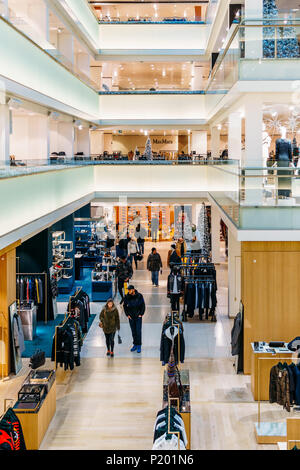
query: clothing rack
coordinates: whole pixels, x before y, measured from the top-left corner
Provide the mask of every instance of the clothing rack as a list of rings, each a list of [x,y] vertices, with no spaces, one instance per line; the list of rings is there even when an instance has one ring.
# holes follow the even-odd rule
[[[168,397],[168,434],[175,434],[177,435],[178,443],[178,450],[180,450],[180,432],[178,431],[171,431],[170,427],[171,425],[171,406],[174,406],[172,405],[171,404],[171,400],[173,401],[177,401],[177,411],[179,414],[179,400],[178,398],[174,398],[170,399],[169,395]]]
[[[66,318],[66,315],[65,318],[62,324],[55,327],[55,369],[57,369],[57,338],[57,334],[58,328],[63,328],[71,316],[69,313]]]
[[[77,296],[82,290],[83,289],[82,286],[79,286],[76,290],[74,295],[69,297],[68,308],[68,310],[65,315],[68,313],[70,316],[71,312],[71,303],[73,298],[74,300]]]
[[[47,273],[45,272],[41,273],[16,273],[17,276],[44,276],[44,293],[45,313],[45,317],[44,321],[46,325],[48,321],[48,294],[47,277]],[[18,308],[18,312],[20,309],[20,299],[17,299]]]
[[[178,316],[177,317],[178,322],[180,321],[179,318],[179,312],[177,311],[171,311],[171,312],[167,314],[167,319],[171,318],[172,324],[171,322],[171,326],[176,327],[177,327],[178,331],[177,339],[178,343],[178,362],[177,366],[180,371],[180,327],[179,323],[175,323],[174,322],[174,316]]]

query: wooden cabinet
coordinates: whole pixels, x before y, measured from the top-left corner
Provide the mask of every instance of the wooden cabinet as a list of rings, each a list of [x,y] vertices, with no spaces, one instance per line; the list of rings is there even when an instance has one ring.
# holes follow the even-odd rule
[[[28,412],[15,409],[13,410],[19,419],[22,427],[27,450],[38,450],[40,446],[56,410],[56,381],[54,381],[45,399],[37,412]]]

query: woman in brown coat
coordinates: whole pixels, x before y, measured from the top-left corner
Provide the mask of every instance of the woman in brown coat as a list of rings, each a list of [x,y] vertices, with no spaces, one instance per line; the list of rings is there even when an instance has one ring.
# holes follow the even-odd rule
[[[114,303],[112,299],[108,299],[107,303],[102,310],[99,317],[100,321],[99,326],[102,328],[105,335],[107,348],[107,356],[114,357],[114,339],[116,331],[120,329],[120,319],[118,310]]]

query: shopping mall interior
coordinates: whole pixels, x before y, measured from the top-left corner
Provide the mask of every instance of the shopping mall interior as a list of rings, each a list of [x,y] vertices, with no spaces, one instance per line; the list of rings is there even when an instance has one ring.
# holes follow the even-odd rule
[[[184,0],[177,2],[166,0],[0,0],[0,450],[73,450],[138,451],[271,450],[300,450],[300,321],[298,316],[300,271],[300,9],[299,0]]]

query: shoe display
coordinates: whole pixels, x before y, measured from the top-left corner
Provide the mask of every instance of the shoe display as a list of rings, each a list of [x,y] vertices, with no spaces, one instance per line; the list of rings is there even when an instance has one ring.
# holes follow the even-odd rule
[[[131,349],[130,351],[133,352],[137,350],[137,346],[134,345]]]

